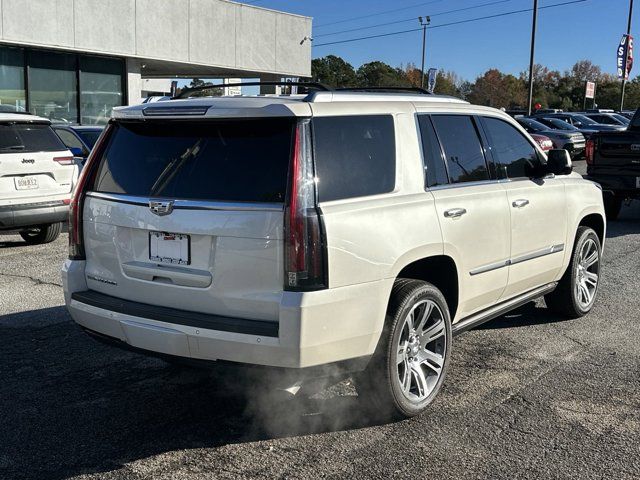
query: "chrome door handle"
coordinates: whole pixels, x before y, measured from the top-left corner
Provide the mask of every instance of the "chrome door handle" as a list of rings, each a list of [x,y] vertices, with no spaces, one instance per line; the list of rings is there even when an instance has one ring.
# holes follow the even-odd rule
[[[529,204],[529,200],[525,199],[519,199],[512,202],[512,206],[516,208],[521,208]]]
[[[463,208],[455,208],[453,209],[449,209],[444,212],[444,216],[448,218],[455,218],[460,217],[468,212],[467,211],[467,210]]]

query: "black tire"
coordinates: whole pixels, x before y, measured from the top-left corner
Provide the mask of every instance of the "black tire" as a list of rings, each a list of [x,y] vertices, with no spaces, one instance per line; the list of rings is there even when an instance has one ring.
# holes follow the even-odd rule
[[[360,399],[372,415],[383,418],[394,418],[411,417],[422,413],[437,395],[445,378],[451,350],[451,319],[445,298],[437,288],[427,282],[409,279],[397,279],[392,290],[384,329],[375,352],[365,371],[355,376],[354,380]],[[437,330],[435,339],[426,343],[431,348],[443,352],[438,356],[441,367],[437,370],[426,359],[422,364],[417,357],[428,349],[421,347],[420,339],[414,339],[414,349],[410,348],[411,343],[405,342],[404,354],[408,357],[413,351],[416,356],[412,364],[407,360],[401,363],[397,361],[401,354],[400,343],[409,330],[406,322],[414,307],[420,317],[425,310],[418,311],[423,306],[431,306],[432,317],[428,315],[425,326],[429,330]],[[424,378],[430,383],[428,394],[425,388],[421,393],[417,388],[418,376],[414,374],[415,369],[420,369]],[[409,389],[404,391],[400,379],[401,371],[407,373],[409,367]],[[413,395],[410,390],[415,379],[418,395]],[[426,342],[431,336],[424,336]],[[426,380],[423,386],[427,386]]]
[[[616,220],[620,213],[623,201],[622,199],[613,195],[609,194],[604,194],[603,199],[606,217],[609,220]]]
[[[26,230],[20,232],[20,235],[27,244],[31,245],[44,244],[52,242],[58,238],[62,230],[62,223],[53,223],[55,224],[43,225]]]
[[[578,318],[587,314],[593,308],[597,294],[601,269],[601,245],[600,240],[595,231],[589,227],[581,226],[577,232],[571,259],[566,271],[555,290],[545,296],[545,302],[548,308],[557,313],[568,318]],[[581,301],[579,287],[580,277],[579,266],[581,263],[581,254],[587,242],[593,242],[597,250],[597,265],[591,267],[590,273],[597,273],[597,278],[593,297],[587,305]]]

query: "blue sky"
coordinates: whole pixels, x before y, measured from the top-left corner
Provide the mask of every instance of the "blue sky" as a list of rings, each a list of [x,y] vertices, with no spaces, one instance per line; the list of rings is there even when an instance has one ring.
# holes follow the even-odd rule
[[[493,2],[485,0],[253,0],[254,5],[313,17],[315,44],[419,27],[417,19],[418,15],[432,15],[431,24],[435,25],[532,7],[533,0],[507,0],[496,4],[461,12],[437,15],[442,12]],[[626,30],[629,0],[587,0],[581,3],[539,10],[536,52],[536,62],[563,71],[581,59],[589,59],[603,68],[606,72],[615,73],[616,48],[621,36]],[[484,71],[493,67],[515,74],[528,69],[531,21],[531,11],[498,18],[427,30],[427,66],[456,71],[464,79],[473,80]],[[312,51],[313,58],[332,54],[340,56],[356,67],[369,61],[380,60],[394,66],[411,62],[420,65],[421,45],[421,32],[412,32],[401,35],[333,45],[314,47]],[[336,35],[323,35],[333,32],[407,19],[416,18],[412,21]],[[631,31],[640,33],[640,2],[636,2]],[[388,13],[331,25],[327,24],[379,12]],[[539,7],[563,2],[568,0],[539,0]],[[638,72],[640,62],[636,62],[636,70],[632,75]]]

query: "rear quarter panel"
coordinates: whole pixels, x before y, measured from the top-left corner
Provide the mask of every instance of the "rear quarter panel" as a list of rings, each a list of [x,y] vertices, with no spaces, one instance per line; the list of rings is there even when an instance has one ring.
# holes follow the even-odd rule
[[[388,105],[384,102],[351,105],[349,101],[339,104],[313,104],[314,116],[329,116],[351,114],[388,114],[395,111],[396,175],[395,189],[391,193],[319,203],[323,214],[327,238],[329,286],[333,288],[375,281],[395,277],[404,265],[416,259],[442,254],[442,238],[432,195],[424,190],[424,175],[413,106],[409,103]]]

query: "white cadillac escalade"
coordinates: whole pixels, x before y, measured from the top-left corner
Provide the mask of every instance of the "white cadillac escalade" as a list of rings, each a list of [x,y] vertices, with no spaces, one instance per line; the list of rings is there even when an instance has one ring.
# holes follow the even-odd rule
[[[449,360],[453,336],[544,295],[548,308],[572,318],[590,312],[598,289],[605,222],[601,189],[572,171],[571,159],[565,150],[552,150],[546,156],[517,122],[498,110],[469,104],[458,99],[415,93],[328,91],[321,89],[305,95],[188,98],[118,109],[84,167],[70,210],[70,255],[63,268],[65,299],[72,318],[92,336],[154,355],[287,368],[295,372],[319,374],[327,366],[353,373],[360,395],[383,411],[406,417],[422,412],[440,389]]]

